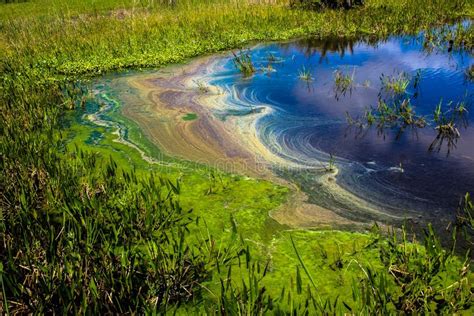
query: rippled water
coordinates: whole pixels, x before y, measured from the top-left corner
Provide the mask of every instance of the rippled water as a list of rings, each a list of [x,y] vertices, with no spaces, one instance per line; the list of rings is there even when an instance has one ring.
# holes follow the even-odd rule
[[[327,164],[330,155],[335,156],[339,171],[336,180],[340,186],[359,197],[400,216],[420,214],[431,219],[448,217],[456,207],[461,196],[474,189],[474,130],[471,125],[474,118],[473,98],[474,86],[464,72],[474,62],[470,53],[439,51],[429,53],[423,50],[421,43],[413,38],[396,37],[374,44],[360,42],[305,40],[281,44],[277,43],[257,46],[248,51],[259,71],[246,79],[235,68],[232,58],[224,58],[219,72],[212,74],[211,83],[233,93],[227,110],[219,114],[223,120],[230,115],[243,115],[264,105],[275,110],[258,119],[258,137],[268,148],[278,155],[301,166],[302,170]],[[389,102],[394,98],[382,89],[381,76],[398,76],[404,72],[410,80],[406,93],[397,98],[409,98],[417,114],[424,116],[428,124],[425,128],[406,128],[402,134],[398,128],[387,128],[382,131],[374,127],[361,129],[347,124],[346,112],[353,118],[363,118],[366,111],[370,106],[375,106],[381,97]],[[469,111],[456,123],[461,135],[455,147],[449,150],[445,141],[439,150],[428,151],[437,134],[432,113],[441,100],[443,110],[449,115],[456,104],[464,101]],[[316,203],[333,203],[321,197],[311,179],[302,172],[292,173],[279,171],[295,179]],[[352,88],[347,90],[345,94],[337,93],[334,77],[337,70],[354,78]],[[305,81],[298,77],[303,67],[311,72],[312,81]],[[351,205],[342,205],[340,211],[351,209]]]

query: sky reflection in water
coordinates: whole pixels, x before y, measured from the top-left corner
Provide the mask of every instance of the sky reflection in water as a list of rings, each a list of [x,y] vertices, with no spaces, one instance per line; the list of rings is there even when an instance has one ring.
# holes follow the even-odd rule
[[[338,165],[341,171],[337,178],[338,183],[347,190],[378,205],[398,209],[402,215],[404,210],[417,210],[431,219],[456,208],[461,196],[474,189],[474,131],[472,127],[474,84],[467,79],[464,71],[474,62],[468,53],[424,52],[420,43],[409,37],[395,37],[374,45],[361,42],[305,40],[282,44],[259,45],[249,52],[255,65],[261,70],[249,78],[242,78],[235,68],[231,59],[224,60],[223,70],[213,75],[213,84],[237,91],[234,95],[243,107],[265,105],[275,109],[272,113],[260,119],[258,123],[259,137],[266,146],[277,154],[302,166],[318,166],[331,154],[338,157]],[[417,114],[425,116],[428,123],[426,128],[413,130],[409,128],[397,137],[397,130],[385,130],[382,136],[374,127],[362,131],[349,127],[346,118],[346,111],[353,117],[362,117],[369,106],[377,106],[381,86],[380,75],[390,76],[397,75],[406,72],[411,79],[407,94]],[[439,152],[429,152],[428,148],[438,134],[434,131],[433,112],[439,101],[443,99],[443,110],[449,110],[448,102],[466,102],[469,108],[464,120],[469,126],[457,125],[462,136],[448,156],[444,145]],[[337,69],[354,77],[353,90],[336,98],[335,92],[334,73]],[[312,80],[308,82],[300,79],[297,75],[303,66],[311,71]],[[418,71],[421,75],[418,89],[414,89],[413,84]],[[270,53],[277,59],[269,62]],[[271,64],[271,70],[266,69]]]

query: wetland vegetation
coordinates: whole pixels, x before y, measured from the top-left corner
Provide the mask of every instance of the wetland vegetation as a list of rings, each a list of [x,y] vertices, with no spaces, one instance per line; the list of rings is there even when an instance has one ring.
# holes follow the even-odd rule
[[[262,66],[245,47],[256,41],[285,41],[299,37],[311,37],[315,42],[342,36],[345,42],[373,42],[393,36],[426,34],[423,44],[427,51],[442,50],[473,52],[472,24],[455,23],[473,19],[474,7],[470,0],[432,0],[425,3],[415,0],[323,1],[237,1],[225,0],[127,1],[32,0],[0,2],[0,113],[1,117],[0,310],[1,314],[58,313],[86,314],[173,313],[216,314],[432,314],[473,313],[473,291],[472,254],[473,206],[470,193],[464,194],[445,235],[441,238],[436,225],[397,222],[392,231],[367,219],[362,226],[346,220],[305,227],[280,218],[293,217],[298,193],[305,192],[308,200],[328,199],[312,177],[321,169],[328,184],[345,162],[330,154],[322,167],[303,174],[293,170],[278,170],[299,179],[293,187],[272,177],[227,170],[192,160],[192,148],[182,148],[177,144],[157,141],[137,118],[125,115],[128,110],[140,116],[154,106],[141,95],[155,95],[152,89],[140,91],[154,72],[165,65],[188,62],[189,58],[230,50],[236,52],[227,61],[245,76],[243,84],[277,75],[256,71]],[[416,80],[401,74],[379,80],[390,96],[357,120],[361,126],[375,125],[387,128],[430,127],[439,134],[432,148],[439,149],[443,140],[461,138],[464,119],[472,112],[467,103],[441,104],[428,114],[419,115],[406,94]],[[184,109],[161,116],[146,127],[173,122],[189,134],[208,118],[179,104]],[[181,82],[172,85],[173,74],[186,75],[186,68],[165,68],[159,74],[175,94],[162,94],[160,101],[178,100]],[[349,75],[332,70],[326,77],[348,89],[372,89],[371,85],[358,86],[358,71]],[[292,71],[295,81],[305,80],[305,90],[324,76],[309,65],[300,72]],[[206,81],[194,81],[190,90],[198,92],[196,99],[217,97]],[[282,56],[262,50],[265,69],[284,67]],[[147,67],[143,80],[126,81]],[[258,104],[242,117],[260,115]],[[462,71],[465,78],[472,78],[472,64]],[[206,158],[214,159],[212,147]],[[223,117],[238,117],[237,111]],[[336,50],[346,46],[337,41]],[[354,6],[349,10],[333,8]],[[184,155],[172,155],[174,149]],[[161,129],[175,131],[173,126]]]

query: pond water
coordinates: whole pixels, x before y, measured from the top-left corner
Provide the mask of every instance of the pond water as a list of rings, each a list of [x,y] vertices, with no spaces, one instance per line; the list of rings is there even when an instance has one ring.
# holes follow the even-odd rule
[[[377,220],[398,224],[408,218],[421,223],[432,222],[442,228],[453,218],[459,201],[465,193],[474,191],[474,107],[474,84],[465,71],[473,65],[472,53],[444,48],[427,51],[419,37],[392,37],[375,43],[363,41],[305,39],[291,42],[262,44],[241,52],[249,56],[258,71],[247,77],[238,71],[231,53],[192,62],[189,66],[152,72],[114,75],[99,79],[94,87],[98,102],[82,116],[83,123],[105,126],[115,131],[121,142],[139,150],[145,138],[156,145],[161,153],[215,165],[214,160],[223,157],[233,159],[243,152],[238,146],[247,146],[246,151],[265,158],[274,174],[293,183],[304,192],[309,204],[328,209],[346,219],[362,222]],[[378,105],[381,101],[397,113],[410,114],[415,124],[404,124],[400,115],[382,124]],[[443,139],[434,144],[439,132],[436,128],[442,120],[444,125],[450,122],[460,136]],[[140,128],[145,135],[135,141],[128,136]],[[90,134],[90,141],[99,146],[102,140],[100,135]],[[205,85],[217,87],[219,92],[208,91]],[[159,162],[161,156],[146,160]],[[207,94],[211,101],[200,101]],[[370,125],[368,112],[374,114]],[[262,148],[271,155],[261,154]],[[440,104],[438,115],[434,112]],[[317,210],[311,216],[318,216]]]
[[[395,37],[373,44],[364,42],[303,40],[287,43],[274,43],[257,46],[243,53],[248,54],[258,70],[255,74],[245,77],[237,69],[231,56],[221,60],[219,70],[209,76],[208,82],[228,92],[227,108],[215,113],[224,120],[231,116],[242,115],[266,106],[272,110],[259,117],[256,130],[260,141],[275,154],[299,166],[300,171],[276,170],[279,174],[292,178],[307,192],[313,202],[333,208],[338,202],[323,197],[314,184],[314,178],[306,176],[312,169],[327,165],[332,156],[339,171],[335,180],[342,188],[392,214],[423,217],[432,220],[452,217],[462,195],[474,189],[474,130],[472,126],[474,85],[465,72],[473,62],[472,55],[466,52],[439,50],[427,52],[420,41],[411,37]],[[425,127],[405,126],[398,124],[377,128],[376,123],[368,126],[365,114],[370,108],[376,109],[379,100],[384,100],[388,105],[399,104],[405,99],[409,100],[413,111],[427,122]],[[446,139],[429,150],[438,133],[434,113],[438,103],[446,117],[452,118],[461,136],[451,143]],[[385,84],[389,81],[409,84],[401,92],[395,93]],[[351,82],[344,88],[334,82],[337,74]],[[336,206],[341,214],[350,214],[351,204]],[[458,110],[459,105],[466,105],[467,111]],[[348,115],[355,123],[349,124]]]

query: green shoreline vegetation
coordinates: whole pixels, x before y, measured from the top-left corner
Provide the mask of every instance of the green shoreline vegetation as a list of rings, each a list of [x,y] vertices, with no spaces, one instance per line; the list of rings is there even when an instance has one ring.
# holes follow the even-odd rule
[[[366,0],[364,6],[349,10],[312,10],[290,9],[286,0],[268,4],[255,1],[206,0],[148,1],[39,0],[0,4],[0,104],[1,124],[0,313],[69,313],[80,314],[169,312],[211,314],[325,314],[472,313],[473,279],[469,257],[464,258],[443,247],[429,228],[420,243],[413,243],[408,233],[382,234],[376,226],[368,233],[326,230],[310,231],[289,229],[272,220],[268,214],[286,201],[288,190],[267,181],[229,174],[163,155],[141,132],[138,126],[120,115],[120,100],[106,94],[103,101],[116,102],[106,114],[126,128],[126,137],[148,156],[167,164],[147,163],[138,150],[120,142],[115,127],[80,123],[82,115],[95,113],[101,105],[89,97],[90,78],[108,72],[130,69],[155,68],[205,54],[242,47],[253,41],[283,40],[306,36],[326,37],[331,36],[383,38],[393,34],[410,34],[474,16],[474,4],[470,1]],[[473,205],[467,195],[456,225],[469,236],[472,232]],[[454,41],[472,47],[472,27]]]

